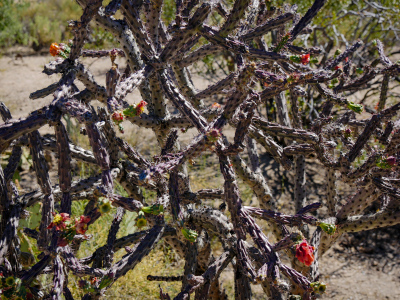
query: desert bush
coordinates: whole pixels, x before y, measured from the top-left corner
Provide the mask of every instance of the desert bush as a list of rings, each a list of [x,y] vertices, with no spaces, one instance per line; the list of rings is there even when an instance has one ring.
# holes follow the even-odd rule
[[[315,0],[302,16],[296,6],[285,5],[278,9],[269,2],[238,0],[226,8],[222,3],[176,2],[175,9],[165,12],[170,16],[175,13],[168,27],[163,20],[163,1],[112,1],[104,5],[98,0],[77,0],[84,10],[80,19],[67,23],[74,36],[72,42],[51,44],[50,53],[58,58],[43,67],[46,75],[62,75],[55,83],[31,94],[31,99],[53,95],[53,102],[16,121],[3,103],[0,109],[4,122],[0,127],[1,152],[12,149],[7,165],[0,171],[1,221],[0,259],[2,299],[30,298],[73,299],[67,278],[75,280],[83,292],[83,299],[98,299],[152,252],[162,239],[186,262],[181,273],[158,274],[156,269],[148,270],[148,281],[179,281],[182,285],[174,299],[187,299],[194,293],[196,299],[224,299],[228,296],[219,283],[221,273],[231,264],[233,270],[235,299],[251,299],[252,285],[260,284],[266,296],[275,299],[314,299],[325,291],[326,285],[319,280],[319,258],[344,234],[400,224],[398,181],[398,160],[400,133],[396,119],[400,104],[388,104],[390,83],[399,75],[400,66],[385,55],[382,43],[378,38],[366,45],[360,38],[344,49],[332,51],[331,44],[308,47],[304,42],[304,37],[316,31],[311,22],[325,4],[326,0]],[[259,151],[267,152],[277,165],[294,173],[293,213],[279,206],[260,167]],[[191,64],[223,51],[230,60],[228,75],[199,92],[191,80]],[[21,158],[23,147],[28,147],[40,190],[20,195],[12,179]],[[145,155],[129,143],[123,127],[125,121],[154,132],[160,150],[157,156]],[[309,162],[319,163],[326,176],[326,199],[308,204],[305,171]],[[220,173],[218,179],[208,180],[207,187],[192,191],[191,182],[194,160],[210,161]],[[82,48],[89,35],[90,21],[112,35],[119,44],[109,50],[91,50]],[[98,83],[88,68],[80,61],[81,57],[110,57],[105,87]],[[25,227],[22,234],[35,244],[23,249],[17,233],[20,219],[39,203],[41,207],[38,229]],[[82,126],[80,133],[91,147],[91,152],[72,142],[64,125],[71,117]],[[354,93],[370,89],[379,84],[379,101],[374,108],[355,103]],[[96,166],[88,178],[72,181],[72,160]],[[58,185],[52,184],[43,150],[53,151],[58,157]],[[108,232],[103,240],[85,235],[89,227]],[[47,124],[54,127],[55,135],[40,136],[38,129]],[[51,274],[53,283],[47,289],[40,284],[41,274]],[[345,200],[337,191],[338,183],[345,186],[353,192]],[[125,231],[134,212],[137,232]],[[197,134],[186,144],[182,138],[189,128]],[[170,299],[173,292],[160,289],[160,299]],[[134,101],[128,97],[136,88],[143,99]],[[77,253],[87,243],[87,257],[78,258]],[[127,63],[123,71],[117,62],[117,57]],[[326,212],[326,218],[315,212],[323,206]],[[95,109],[91,104],[95,99],[104,105]],[[379,211],[370,213],[370,205],[378,205]],[[26,249],[36,249],[41,252],[37,257]],[[253,193],[258,203],[247,204]],[[213,243],[220,243],[220,251],[216,252]],[[303,36],[303,45],[293,44]],[[238,180],[251,187],[244,190]],[[269,224],[270,234],[265,231],[265,222]],[[116,255],[120,249],[125,249],[124,255]],[[77,80],[85,87],[79,90]],[[229,138],[229,127],[235,135]]]

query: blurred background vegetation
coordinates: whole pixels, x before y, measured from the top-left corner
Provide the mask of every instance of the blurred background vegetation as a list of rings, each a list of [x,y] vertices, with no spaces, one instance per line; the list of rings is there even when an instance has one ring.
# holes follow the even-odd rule
[[[83,9],[73,0],[0,0],[0,48],[5,48],[17,45],[31,46],[36,51],[46,48],[53,42],[60,42],[73,38],[67,26],[67,21],[79,18]],[[348,12],[364,13],[364,10],[370,12],[366,5],[365,1],[342,0],[340,1],[329,1],[314,20],[317,27],[326,29],[326,34],[330,36],[340,33],[346,40],[351,41],[358,37],[353,31],[360,26],[360,18],[355,14]],[[359,28],[358,32],[363,39],[368,36],[368,40],[384,37],[387,46],[391,46],[395,38],[395,31],[386,29],[390,27],[397,28],[400,21],[398,16],[400,5],[400,0],[382,0],[376,2],[376,7],[390,7],[392,11],[388,11],[383,18],[365,14],[367,28]],[[92,48],[100,48],[112,45],[113,41],[112,36],[101,29],[94,27],[90,43]],[[298,12],[303,15],[312,4],[314,0],[263,0],[269,5],[281,8],[286,3],[298,5]],[[168,24],[173,20],[175,12],[175,5],[173,0],[164,0],[163,18]],[[227,8],[231,6],[233,0],[224,1]],[[320,31],[316,32],[321,39],[325,35]],[[310,35],[309,39],[312,43],[315,35]],[[343,42],[343,40],[337,39],[336,44]],[[103,6],[111,0],[105,0]],[[369,27],[375,29],[366,31]],[[216,23],[221,19],[215,18]]]

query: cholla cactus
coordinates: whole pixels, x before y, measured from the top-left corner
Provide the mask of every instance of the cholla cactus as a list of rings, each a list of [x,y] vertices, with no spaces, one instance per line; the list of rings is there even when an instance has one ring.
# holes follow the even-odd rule
[[[219,290],[218,277],[235,257],[235,299],[251,299],[251,284],[260,283],[268,297],[287,300],[290,286],[293,298],[312,299],[330,287],[316,281],[318,274],[318,260],[343,232],[367,230],[400,223],[400,212],[396,204],[400,196],[393,179],[397,179],[400,132],[394,129],[392,119],[400,108],[400,103],[385,109],[389,80],[400,74],[400,66],[385,56],[382,44],[378,41],[371,46],[378,49],[378,57],[360,69],[351,60],[364,42],[357,41],[345,50],[319,60],[318,56],[324,49],[299,47],[293,44],[300,34],[311,31],[309,25],[327,0],[316,0],[303,17],[296,14],[296,6],[279,10],[258,1],[236,0],[229,12],[218,2],[176,1],[176,19],[167,27],[161,18],[163,0],[141,1],[113,0],[104,8],[101,0],[76,0],[83,8],[82,19],[68,23],[75,37],[69,44],[51,44],[50,53],[58,58],[44,67],[46,75],[61,74],[60,81],[31,94],[32,99],[53,94],[53,101],[22,119],[13,120],[9,111],[1,104],[1,113],[5,123],[0,126],[1,152],[12,146],[12,155],[6,168],[0,170],[1,239],[0,244],[1,292],[9,298],[27,297],[40,298],[45,292],[50,299],[60,299],[62,292],[66,299],[73,299],[66,285],[68,273],[87,278],[79,283],[86,294],[83,299],[98,299],[117,280],[131,270],[164,238],[186,261],[184,275],[176,277],[149,275],[148,280],[181,280],[184,286],[175,299],[188,299],[193,292],[198,299],[208,299],[215,290],[223,297],[224,291]],[[278,211],[277,204],[259,166],[257,143],[287,170],[294,168],[296,213]],[[190,80],[188,65],[223,50],[232,52],[238,69],[202,91],[197,91]],[[191,191],[188,176],[183,170],[186,164],[209,150],[217,155],[224,182],[223,189]],[[17,227],[24,210],[37,202],[42,202],[42,217],[39,232],[26,229],[44,252],[40,262],[22,260],[18,247]],[[91,260],[78,260],[75,254],[89,227],[113,206],[118,207],[105,245],[94,252]],[[114,123],[123,134],[122,121],[153,129],[162,150],[154,160],[138,152],[121,137],[115,137]],[[306,155],[314,155],[327,171],[327,199],[307,205],[305,185]],[[41,190],[20,196],[11,179],[21,155],[21,146],[30,147],[35,171]],[[369,109],[357,120],[354,113],[363,114],[363,106],[348,100],[348,92],[361,89],[380,76],[384,77],[377,111]],[[91,19],[113,34],[119,44],[112,50],[83,50]],[[83,125],[92,148],[91,152],[70,143],[61,119],[61,115],[69,115]],[[106,86],[102,86],[79,60],[80,57],[110,57],[111,70],[107,72]],[[71,178],[71,158],[100,166],[101,174],[73,183]],[[126,237],[115,239],[126,210],[137,212],[136,226],[150,228]],[[44,148],[58,153],[59,186],[51,182],[43,152]],[[238,177],[252,187],[261,207],[244,206],[237,182]],[[360,183],[354,195],[340,208],[336,172],[344,183]],[[50,291],[41,291],[31,283],[45,270],[54,272],[54,285]],[[179,128],[185,130],[192,126],[198,133],[186,147],[178,151]],[[91,198],[83,216],[74,220],[71,216],[71,201]],[[311,104],[312,123],[301,108],[307,95],[306,89],[319,94],[319,100]],[[363,211],[383,194],[387,194],[388,201],[382,210],[370,216]],[[364,148],[369,149],[375,138],[383,146],[359,165],[354,164]],[[215,259],[210,248],[210,238],[216,235],[223,244],[224,253]],[[257,219],[263,219],[272,224],[275,244],[257,223]],[[327,205],[330,219],[321,220],[308,214],[322,206]],[[37,130],[46,124],[55,125],[55,136],[44,138]],[[208,17],[214,13],[220,14],[222,21],[219,28],[209,26]],[[130,197],[118,196],[113,188],[115,179],[121,183]],[[138,88],[142,97],[141,102],[129,103],[126,96]],[[126,61],[128,67],[122,76],[115,62],[117,56]],[[223,133],[229,123],[235,130],[234,141],[229,141]],[[285,251],[292,259],[293,266],[284,265],[280,259],[280,251]],[[138,187],[156,191],[156,199],[145,198]],[[125,246],[128,253],[116,262],[113,252]],[[276,114],[268,118],[260,113],[264,104]],[[92,100],[99,100],[105,106],[96,111],[91,105]],[[223,95],[219,105],[209,99],[213,95]],[[251,163],[247,165],[242,154],[246,146]],[[211,207],[214,200],[224,200],[219,209]],[[62,211],[57,215],[53,204],[59,200]],[[168,101],[179,111],[179,115],[167,109]],[[333,150],[338,143],[345,146],[340,154]],[[86,88],[79,91],[74,81],[81,81]],[[320,226],[314,233],[309,232],[308,225]],[[270,46],[264,38],[271,33],[273,42]],[[285,91],[290,95],[290,111],[287,104]],[[171,299],[161,289],[161,299]],[[288,226],[297,228],[298,232],[290,233]],[[205,38],[208,43],[200,45],[200,38]],[[123,19],[113,17],[118,10]],[[246,241],[252,238],[254,247]],[[224,212],[227,206],[229,218]]]

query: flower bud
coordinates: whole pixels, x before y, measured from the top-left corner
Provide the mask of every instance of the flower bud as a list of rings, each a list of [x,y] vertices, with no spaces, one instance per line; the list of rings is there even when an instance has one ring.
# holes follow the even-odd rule
[[[322,282],[316,281],[318,282],[314,282],[310,284],[311,287],[315,293],[319,294],[323,294],[326,290],[326,284]]]
[[[318,225],[323,231],[330,235],[333,235],[334,234],[336,230],[336,226],[334,224],[330,224],[322,222],[319,222]]]
[[[334,54],[334,58],[335,57],[341,54],[343,52],[339,49],[337,49]]]
[[[157,215],[164,212],[163,207],[163,205],[161,205],[155,204],[155,205],[144,207],[141,210],[145,213]]]
[[[138,214],[137,218],[136,219],[136,226],[139,228],[141,228],[147,225],[147,221],[145,217],[143,212],[141,210]]]
[[[387,163],[391,166],[392,166],[392,167],[396,165],[396,157],[392,156],[390,156],[386,158]]]
[[[221,137],[221,133],[218,129],[214,129],[214,128],[212,129],[206,133],[206,135],[207,139],[211,141],[211,142],[215,142]]]
[[[101,214],[108,213],[111,209],[111,205],[110,201],[106,198],[104,198],[100,201],[99,205],[99,209]]]
[[[198,233],[194,230],[189,229],[185,227],[182,227],[181,231],[185,238],[192,243],[194,243],[196,240],[198,236]]]
[[[9,287],[13,286],[15,283],[15,278],[12,276],[8,277],[7,277],[5,281],[5,285]]]
[[[390,169],[394,166],[396,165],[396,157],[392,156],[388,156],[390,157],[382,157],[377,160],[376,164],[379,168],[386,169]]]
[[[356,104],[350,101],[349,101],[347,105],[348,108],[357,113],[362,113],[363,109],[363,106],[359,104]]]
[[[136,116],[136,104],[132,105],[131,105],[127,108],[123,110],[123,114],[128,117],[132,117]]]
[[[346,128],[344,132],[344,136],[345,138],[349,138],[350,137],[352,132],[350,128]]]

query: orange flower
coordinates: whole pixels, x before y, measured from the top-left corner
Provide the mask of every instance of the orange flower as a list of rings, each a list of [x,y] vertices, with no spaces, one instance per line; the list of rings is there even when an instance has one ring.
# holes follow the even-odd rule
[[[56,43],[52,43],[50,47],[50,50],[49,51],[52,56],[57,56],[60,52],[61,50],[58,44]]]
[[[313,263],[314,259],[314,253],[313,253],[315,248],[307,243],[308,242],[304,239],[303,241],[296,246],[296,257],[299,261],[303,263],[307,266],[309,266]]]
[[[221,108],[221,105],[215,102],[216,103],[212,104],[212,108]]]

